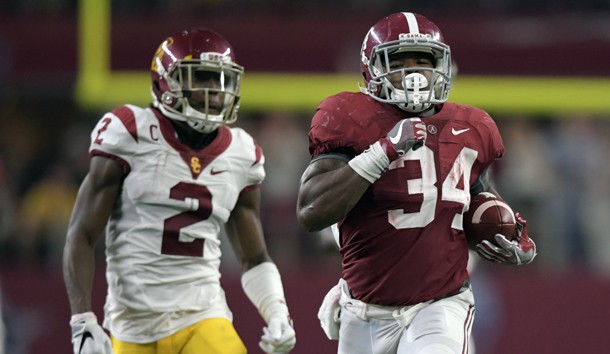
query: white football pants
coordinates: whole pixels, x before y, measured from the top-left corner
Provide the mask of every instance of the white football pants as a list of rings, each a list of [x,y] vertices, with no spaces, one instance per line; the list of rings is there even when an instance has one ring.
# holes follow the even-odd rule
[[[370,305],[351,298],[345,282],[343,282],[340,301],[341,309],[338,354],[468,354],[469,340],[475,311],[473,294],[470,287],[456,295],[434,301],[403,307],[390,307]]]

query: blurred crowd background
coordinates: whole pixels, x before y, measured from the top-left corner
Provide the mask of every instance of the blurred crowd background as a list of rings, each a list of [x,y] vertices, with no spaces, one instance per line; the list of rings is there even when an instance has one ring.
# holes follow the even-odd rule
[[[117,0],[112,2],[112,69],[146,71],[157,45],[166,36],[188,25],[210,27],[225,35],[233,44],[247,72],[270,72],[359,73],[359,47],[368,28],[384,15],[399,11],[420,12],[438,24],[452,47],[460,75],[497,75],[610,78],[610,2],[606,0],[488,0],[466,1],[433,0],[424,2],[344,0],[330,1]],[[475,334],[480,354],[584,353],[583,343],[597,349],[610,340],[594,333],[599,328],[607,328],[610,321],[610,109],[606,112],[519,111],[519,101],[511,113],[489,111],[498,124],[506,147],[506,156],[497,162],[495,174],[498,189],[513,208],[528,218],[530,234],[538,244],[539,256],[531,267],[514,269],[478,262],[472,276],[479,295]],[[82,107],[73,98],[78,69],[77,0],[3,0],[0,4],[0,288],[6,336],[0,342],[9,354],[69,353],[68,310],[61,277],[61,258],[67,225],[79,184],[88,170],[89,133],[106,109]],[[309,163],[306,132],[316,104],[307,109],[242,110],[238,123],[255,137],[266,154],[267,178],[263,185],[263,223],[271,253],[283,271],[289,304],[302,311],[296,352],[333,352],[332,343],[326,341],[314,318],[318,303],[339,275],[340,264],[336,246],[327,231],[309,235],[297,224],[294,210],[300,175]],[[237,270],[228,250],[224,265],[228,288],[239,292]],[[42,343],[48,325],[59,328],[53,349]],[[259,325],[254,329],[241,322],[246,339],[258,337]],[[532,350],[542,344],[556,347],[551,351]],[[538,341],[542,327],[551,332]],[[100,265],[103,269],[103,245],[100,245]],[[237,322],[248,316],[235,312]],[[97,301],[103,303],[103,283]]]

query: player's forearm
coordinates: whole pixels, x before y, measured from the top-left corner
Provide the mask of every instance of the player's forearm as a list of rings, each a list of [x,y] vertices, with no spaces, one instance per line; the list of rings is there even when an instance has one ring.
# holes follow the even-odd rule
[[[299,223],[309,231],[317,231],[325,228],[341,220],[357,203],[371,184],[355,172],[348,166],[346,165],[339,169],[318,175],[305,182],[302,186],[299,195],[297,210],[297,214]]]
[[[92,310],[91,301],[91,296],[95,265],[94,248],[87,245],[82,245],[82,241],[75,241],[71,239],[75,238],[69,235],[64,249],[63,266],[63,274],[72,314],[78,314]]]
[[[289,313],[284,294],[283,286],[279,271],[274,263],[270,262],[264,262],[243,273],[241,280],[242,286],[247,296],[255,306],[267,324],[273,316],[279,316],[285,319],[289,319]]]

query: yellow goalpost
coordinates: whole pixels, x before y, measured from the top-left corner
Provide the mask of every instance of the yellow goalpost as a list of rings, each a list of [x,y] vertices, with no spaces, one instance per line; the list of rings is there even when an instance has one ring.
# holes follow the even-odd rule
[[[610,117],[610,78],[570,77],[469,76],[465,75],[456,78],[449,100],[480,107],[495,114],[546,115],[557,117],[568,117],[591,116]],[[105,110],[124,103],[145,105],[151,101],[150,90],[150,77],[148,71],[112,71],[110,64],[110,29],[112,21],[111,0],[80,0],[78,14],[79,65],[75,92],[75,100],[83,108]],[[251,72],[247,71],[243,78],[241,111],[249,112],[274,110],[282,111],[313,112],[319,102],[327,96],[343,91],[357,91],[360,74]]]

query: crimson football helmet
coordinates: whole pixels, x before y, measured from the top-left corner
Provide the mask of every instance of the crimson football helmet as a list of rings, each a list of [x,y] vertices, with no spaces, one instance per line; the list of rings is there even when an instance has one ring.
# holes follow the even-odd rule
[[[244,68],[235,62],[235,53],[229,42],[217,33],[206,29],[189,29],[175,34],[164,40],[157,50],[152,61],[151,69],[153,105],[158,108],[169,118],[186,122],[192,128],[203,133],[210,133],[223,124],[230,124],[236,121],[240,100],[240,86]],[[193,103],[191,96],[203,92],[205,98],[204,102]],[[218,96],[212,105],[210,98],[214,95]]]
[[[427,110],[434,104],[443,103],[447,101],[451,85],[451,64],[450,49],[438,27],[424,16],[414,13],[402,12],[392,14],[379,21],[370,29],[365,38],[361,50],[361,67],[366,86],[361,88],[362,92],[381,102],[394,104],[408,112],[417,113]],[[389,59],[391,55],[407,51],[430,53],[434,58],[434,68],[419,67],[407,68],[390,68]],[[402,76],[402,88],[395,87],[387,77],[398,73]],[[421,73],[425,71],[430,72],[432,79],[430,81]]]

